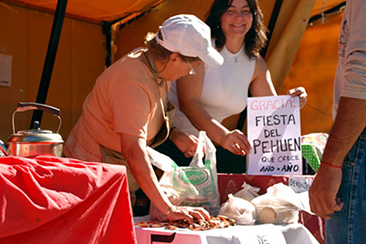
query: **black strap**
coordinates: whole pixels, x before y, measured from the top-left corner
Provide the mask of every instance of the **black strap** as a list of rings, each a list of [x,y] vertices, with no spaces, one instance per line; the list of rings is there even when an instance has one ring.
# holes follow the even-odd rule
[[[46,57],[44,64],[43,71],[37,95],[36,102],[37,103],[45,104],[49,87],[50,81],[52,74],[54,64],[57,51],[63,23],[64,18],[67,4],[67,0],[58,0],[51,33],[47,52]],[[31,129],[35,121],[39,121],[41,124],[42,114],[43,114],[41,110],[34,110],[30,127]]]
[[[260,53],[263,58],[265,58],[268,48],[273,32],[275,25],[277,21],[282,4],[283,0],[276,0],[276,1],[271,17],[270,21],[268,25],[267,42],[267,43],[262,49]]]

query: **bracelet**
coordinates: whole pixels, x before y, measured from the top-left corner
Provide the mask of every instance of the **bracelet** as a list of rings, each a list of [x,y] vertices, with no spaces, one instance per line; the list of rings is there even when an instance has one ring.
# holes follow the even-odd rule
[[[321,161],[321,164],[323,164],[330,167],[335,168],[341,169],[342,168],[342,164],[341,166],[334,165]]]

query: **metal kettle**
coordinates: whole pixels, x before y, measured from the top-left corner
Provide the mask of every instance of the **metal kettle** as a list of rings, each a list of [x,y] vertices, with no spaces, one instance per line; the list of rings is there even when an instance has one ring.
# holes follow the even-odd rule
[[[64,142],[59,132],[61,125],[60,109],[47,105],[36,103],[19,103],[17,108],[14,112],[12,116],[12,125],[13,133],[8,139],[7,145],[8,144],[7,150],[9,156],[36,157],[34,156],[52,156],[61,157],[63,148]],[[42,110],[42,111],[51,113],[59,119],[59,124],[56,134],[49,130],[41,130],[39,127],[39,122],[35,121],[32,129],[20,131],[16,132],[15,127],[15,114],[18,112],[22,112],[32,110],[36,110],[34,109]]]

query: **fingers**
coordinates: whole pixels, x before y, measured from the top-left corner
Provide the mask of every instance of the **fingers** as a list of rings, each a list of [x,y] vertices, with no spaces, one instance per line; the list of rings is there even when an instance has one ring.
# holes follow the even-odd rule
[[[245,156],[243,155],[245,155],[249,153],[251,147],[249,142],[245,136],[242,132],[238,130],[233,130],[235,131],[231,131],[228,135],[226,135],[225,141],[225,145],[222,146],[234,154]]]
[[[193,157],[197,148],[198,140],[198,138],[194,136],[190,135],[192,136],[187,137],[189,138],[186,144],[186,148],[183,153],[184,153],[185,157],[188,158]]]
[[[196,210],[199,211],[204,218],[205,220],[209,220],[210,219],[210,215],[208,211],[203,208],[198,209],[200,210]]]
[[[210,214],[203,208],[189,208],[189,214],[193,216],[195,218],[193,219],[204,220],[209,220],[210,218]]]
[[[304,107],[306,103],[307,99],[307,95],[306,92],[299,95],[300,108]]]
[[[174,221],[183,219],[187,221],[190,225],[191,224],[193,223],[195,219],[200,220],[209,220],[210,216],[208,212],[204,209],[203,208],[183,207],[177,207],[167,216],[170,221]]]
[[[325,207],[323,203],[324,200],[313,196],[312,198],[311,196],[310,205],[311,211],[315,214],[325,219],[331,219],[331,215],[335,212],[333,210],[333,212]]]
[[[315,214],[321,217],[326,219],[330,219],[334,212],[342,209],[343,205],[337,197],[337,193],[341,182],[342,176],[342,171],[334,171],[332,168],[321,165],[313,182],[310,188],[309,193],[309,200],[311,211]]]
[[[290,94],[292,98],[293,97],[299,96],[299,98],[300,108],[304,107],[306,103],[307,99],[307,94],[305,88],[301,87],[297,87],[297,88],[290,89],[287,93],[289,96]]]
[[[193,216],[189,214],[187,210],[184,209],[186,208],[180,207],[175,207],[167,216],[167,217],[170,221],[174,221],[183,219],[187,221],[189,223],[193,223]]]
[[[235,143],[230,146],[232,147],[231,150],[228,150],[235,154],[244,156],[245,155],[247,154],[238,143]]]
[[[336,210],[334,211],[341,211],[341,210],[343,207],[344,203],[339,200],[341,199],[337,198],[336,201],[336,205],[334,209]]]
[[[188,158],[193,157],[195,152],[196,151],[190,150],[186,150],[184,153],[185,157]]]
[[[313,213],[325,219],[331,219],[331,215],[333,215],[335,211],[341,211],[342,207],[343,207],[344,203],[339,201],[339,198],[337,202],[333,201],[333,203],[329,204],[328,204],[326,199],[324,198],[317,198],[313,196],[310,199],[310,208]]]
[[[238,136],[239,140],[238,144],[239,144],[241,149],[245,151],[245,154],[248,154],[251,148],[251,146],[248,140],[244,135],[245,134],[240,134],[242,135]]]
[[[317,203],[313,204],[313,208],[312,211],[317,215],[325,219],[331,219],[331,217],[334,213],[337,210],[333,207],[330,207],[328,203],[324,200],[318,200]]]
[[[193,156],[196,150],[198,143],[198,138],[193,135],[190,135],[182,132],[177,129],[174,130],[175,134],[174,137],[170,138],[180,151],[182,151],[185,156],[185,157],[189,158]]]
[[[291,97],[300,96],[302,94],[306,94],[305,88],[301,87],[297,87],[297,88],[290,89],[287,93],[287,94],[293,96]]]

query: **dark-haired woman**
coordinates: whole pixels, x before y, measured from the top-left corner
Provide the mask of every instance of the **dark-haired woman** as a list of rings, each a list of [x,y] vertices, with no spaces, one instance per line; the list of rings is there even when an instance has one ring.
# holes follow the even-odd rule
[[[169,99],[177,109],[173,122],[174,126],[187,134],[198,135],[198,130],[204,130],[215,143],[237,155],[246,155],[250,149],[250,144],[242,131],[236,129],[231,131],[224,127],[221,123],[225,118],[242,112],[247,107],[248,88],[253,96],[277,96],[266,63],[259,53],[266,43],[266,29],[263,23],[263,16],[256,0],[215,0],[208,15],[206,22],[210,27],[213,45],[225,59],[222,66],[213,68],[198,62],[195,68],[196,75],[181,78],[186,82],[178,82],[172,85],[169,95]],[[174,145],[168,141],[157,149],[169,155],[179,164],[184,165],[189,163],[189,159],[187,160],[178,153],[174,154]],[[301,108],[305,104],[307,95],[303,87],[290,90],[288,94],[299,97]],[[185,157],[193,156],[193,152],[185,153]]]

